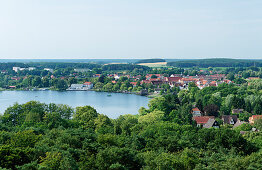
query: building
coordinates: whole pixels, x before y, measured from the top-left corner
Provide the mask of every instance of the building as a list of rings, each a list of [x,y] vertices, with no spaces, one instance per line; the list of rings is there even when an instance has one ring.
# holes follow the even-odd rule
[[[52,73],[54,72],[54,70],[50,68],[45,68],[43,69]]]
[[[66,90],[83,90],[83,86],[84,88],[83,84],[71,84],[71,86]]]
[[[244,109],[233,109],[232,112],[232,114],[236,114],[243,113]]]
[[[203,126],[207,123],[209,119],[215,119],[215,117],[213,116],[197,116],[192,118],[194,119],[192,120],[195,120],[197,124],[198,127],[202,127]]]
[[[248,123],[243,121],[238,120],[235,124],[234,123],[233,129],[243,124]]]
[[[183,77],[165,77],[165,79],[164,80],[168,83],[170,87],[175,87],[177,83],[178,84],[179,84],[179,80],[183,79],[181,78]]]
[[[28,70],[31,71],[37,69],[34,67],[29,67]]]
[[[86,72],[90,71],[90,69],[84,68],[78,68],[73,70],[76,72],[83,72],[81,73]]]
[[[219,124],[218,123],[214,118],[209,118],[211,119],[208,119],[207,123],[203,125],[203,128],[211,128],[211,127],[215,128],[219,128]]]
[[[17,67],[13,67],[13,70],[16,72],[20,71],[27,70],[31,71],[37,69],[34,67],[25,68]]]
[[[133,87],[135,87],[137,86],[137,82],[131,82],[129,83],[133,85]]]
[[[101,77],[101,74],[94,74],[93,77]]]
[[[237,116],[235,115],[226,115],[222,116],[222,118],[223,124],[227,124],[234,125],[238,120]]]
[[[83,88],[87,90],[90,89],[94,88],[93,87],[93,83],[91,82],[86,82],[83,84]]]
[[[115,74],[114,77],[115,80],[117,80],[121,77],[119,75]]]
[[[20,71],[21,68],[19,67],[13,67],[13,70],[16,72]]]
[[[250,77],[246,79],[250,80],[257,80],[261,78],[258,77]]]
[[[262,115],[251,115],[253,116],[249,117],[249,122],[250,124],[254,124],[255,120],[260,119],[262,119]]]
[[[88,90],[93,88],[93,83],[89,82],[86,82],[82,84],[71,84],[71,86],[66,90],[71,91],[83,91]]]
[[[193,117],[198,116],[202,116],[201,112],[196,106],[194,109],[193,107],[191,114],[192,112]]]

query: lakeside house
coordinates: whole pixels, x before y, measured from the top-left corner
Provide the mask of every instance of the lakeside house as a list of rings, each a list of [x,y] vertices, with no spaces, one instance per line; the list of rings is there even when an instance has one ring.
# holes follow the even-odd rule
[[[92,89],[93,87],[93,83],[91,82],[85,82],[84,84],[83,82],[83,87],[88,89]]]
[[[15,86],[8,86],[9,89],[15,89],[17,87]]]
[[[129,83],[133,85],[133,87],[135,87],[137,86],[137,82],[131,82]]]
[[[82,84],[71,84],[71,86],[66,90],[71,91],[84,91],[89,90],[93,88],[93,83],[89,82],[86,82]]]

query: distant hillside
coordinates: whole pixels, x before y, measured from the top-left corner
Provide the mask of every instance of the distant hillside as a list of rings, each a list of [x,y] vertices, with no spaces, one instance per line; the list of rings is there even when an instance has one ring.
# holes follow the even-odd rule
[[[142,59],[144,60],[140,60],[136,62],[136,64],[145,63],[155,63],[166,62],[166,60],[162,59]]]
[[[194,66],[207,68],[208,67],[248,67],[253,66],[262,67],[262,60],[247,60],[237,59],[219,58],[215,58],[211,59],[204,59],[186,60],[180,61],[168,62],[167,66],[182,67],[194,67]]]

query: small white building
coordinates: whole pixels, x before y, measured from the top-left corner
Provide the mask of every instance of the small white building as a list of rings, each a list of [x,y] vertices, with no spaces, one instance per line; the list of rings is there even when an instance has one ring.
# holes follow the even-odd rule
[[[90,71],[90,69],[84,68],[78,68],[73,70],[77,72],[83,72],[81,73],[86,72]]]
[[[31,71],[37,69],[34,67],[25,68],[17,67],[13,67],[13,70],[16,72],[20,71],[27,70]]]
[[[29,67],[28,70],[31,71],[37,69],[34,67]]]
[[[54,70],[50,68],[45,68],[43,69],[52,73],[54,72]]]
[[[114,77],[115,80],[117,80],[121,77],[119,75],[115,74]]]
[[[83,90],[84,85],[82,84],[71,84],[71,86],[67,89],[70,90]]]
[[[16,73],[17,72],[22,68],[18,67],[13,67],[13,69]]]
[[[71,86],[66,90],[73,91],[85,91],[93,88],[93,83],[89,82],[85,82],[84,84],[71,84]]]

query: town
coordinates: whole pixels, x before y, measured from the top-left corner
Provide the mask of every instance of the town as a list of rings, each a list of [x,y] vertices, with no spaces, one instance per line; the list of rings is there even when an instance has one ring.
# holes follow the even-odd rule
[[[190,67],[164,66],[161,59],[161,67],[149,63],[140,65],[132,63],[126,64],[72,63],[0,63],[0,84],[2,95],[14,93],[14,98],[18,97],[18,92],[30,96],[33,101],[29,101],[23,104],[16,103],[8,107],[0,117],[0,143],[3,144],[0,148],[1,157],[0,166],[9,168],[22,167],[53,167],[53,169],[62,169],[65,161],[67,167],[79,167],[79,169],[100,169],[110,169],[110,167],[124,165],[130,169],[140,169],[137,167],[149,167],[153,170],[156,165],[166,169],[159,160],[169,161],[167,166],[183,169],[193,169],[199,167],[207,167],[212,168],[223,163],[216,158],[220,157],[238,162],[237,166],[245,167],[246,163],[255,166],[257,161],[261,159],[262,107],[262,69],[251,62],[244,63],[248,67],[216,67],[217,62],[211,62],[213,68],[209,65],[202,68],[196,66]],[[128,96],[135,96],[150,100],[136,112],[129,114],[122,114],[115,118],[110,118],[106,112],[101,113],[91,106],[90,99],[102,104],[102,108],[113,100],[118,100],[115,111],[120,107],[118,103],[129,102]],[[70,107],[70,105],[52,103],[47,99],[52,99],[54,94],[60,96],[59,103],[64,99],[72,103],[84,102],[87,106]],[[126,110],[136,106],[136,101],[125,107]],[[23,159],[15,164],[5,162],[11,160]],[[231,161],[227,161],[225,166],[232,167]],[[120,102],[119,95],[126,95]],[[64,98],[71,93],[71,98]],[[45,103],[38,102],[41,98]],[[49,163],[52,159],[55,165]],[[17,156],[10,157],[10,153]],[[30,153],[26,150],[30,147]],[[81,98],[76,97],[80,94]]]

